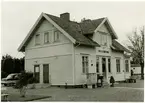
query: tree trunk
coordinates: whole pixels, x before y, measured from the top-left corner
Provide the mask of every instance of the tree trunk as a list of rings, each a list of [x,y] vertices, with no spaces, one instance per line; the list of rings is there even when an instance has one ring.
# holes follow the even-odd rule
[[[144,63],[140,63],[141,69],[141,79],[144,80]]]

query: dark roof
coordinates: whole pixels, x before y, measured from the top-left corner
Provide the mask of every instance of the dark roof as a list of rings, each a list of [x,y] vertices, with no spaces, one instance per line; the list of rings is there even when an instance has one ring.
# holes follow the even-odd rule
[[[55,16],[49,14],[45,14],[50,18],[58,25],[70,35],[76,40],[76,42],[81,44],[93,46],[100,46],[98,43],[88,38],[84,35],[83,34],[84,31],[82,31],[86,28],[82,29],[79,23],[71,21],[67,21]]]
[[[131,52],[117,41],[115,39],[113,40],[112,41],[112,47],[111,45],[112,50],[117,51],[124,52],[122,51],[129,52],[129,53]]]
[[[83,22],[79,23],[82,30],[82,33],[85,34],[89,34],[94,33],[95,30],[101,23],[105,18],[99,18],[101,19],[90,20],[90,19],[82,21]]]

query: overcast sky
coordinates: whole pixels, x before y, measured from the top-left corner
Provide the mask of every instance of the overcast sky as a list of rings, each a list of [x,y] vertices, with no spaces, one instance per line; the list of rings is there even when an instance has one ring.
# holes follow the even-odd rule
[[[138,27],[145,25],[145,2],[136,2],[138,1],[130,2],[94,2],[81,2],[83,1],[75,2],[45,2],[47,1],[39,2],[40,1],[34,2],[35,1],[27,2],[18,2],[15,1],[11,2],[3,2],[2,5],[2,20],[1,28],[2,32],[1,37],[2,41],[1,44],[2,54],[9,54],[15,57],[21,57],[25,56],[21,53],[17,51],[17,49],[37,19],[41,13],[42,12],[43,12],[54,15],[59,16],[60,13],[69,12],[71,17],[71,20],[79,21],[83,18],[90,19],[96,19],[102,17],[108,17],[110,22],[118,36],[120,41],[123,41],[127,39],[126,36],[128,33],[132,32],[133,28]]]

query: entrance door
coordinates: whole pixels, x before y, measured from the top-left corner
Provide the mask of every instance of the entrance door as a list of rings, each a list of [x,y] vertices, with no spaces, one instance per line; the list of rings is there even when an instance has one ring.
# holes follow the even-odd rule
[[[49,83],[49,64],[44,64],[43,67],[43,83]]]
[[[36,81],[35,82],[35,83],[39,83],[40,81],[40,69],[39,65],[34,65],[34,77]]]
[[[106,77],[106,58],[102,58],[102,72],[105,79]]]

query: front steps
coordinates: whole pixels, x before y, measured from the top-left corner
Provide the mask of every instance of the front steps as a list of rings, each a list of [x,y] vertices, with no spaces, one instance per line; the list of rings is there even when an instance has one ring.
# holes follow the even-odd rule
[[[110,85],[111,84],[106,81],[108,80],[104,80],[103,83],[103,87],[109,87]]]

